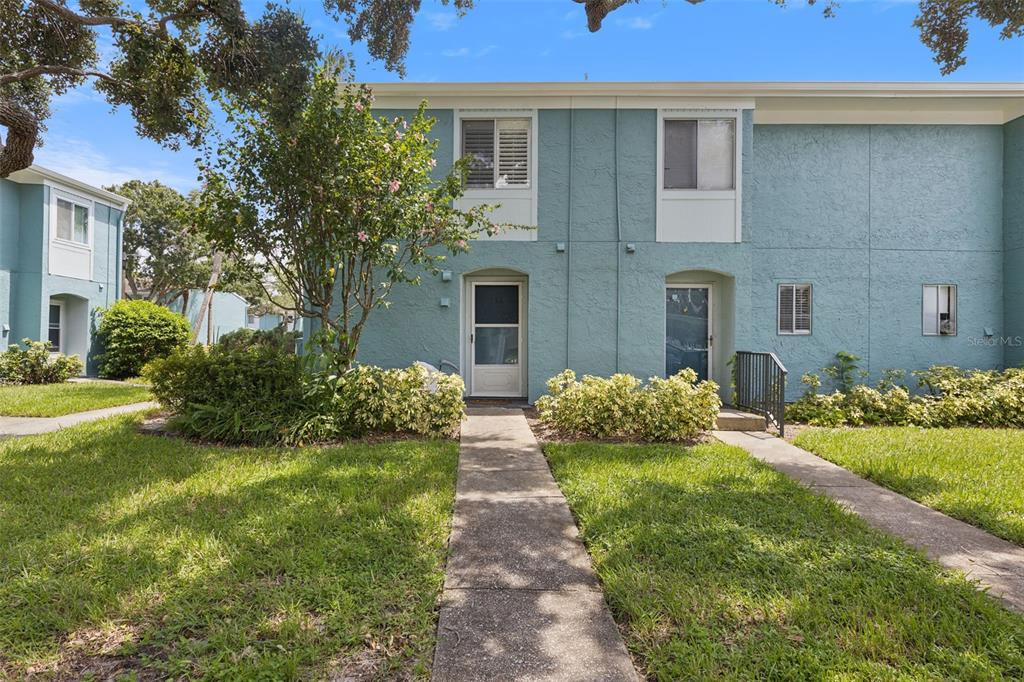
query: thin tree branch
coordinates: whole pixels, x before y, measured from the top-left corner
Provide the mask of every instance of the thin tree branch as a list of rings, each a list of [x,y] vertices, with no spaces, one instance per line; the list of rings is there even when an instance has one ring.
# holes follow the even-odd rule
[[[26,80],[41,75],[64,75],[82,77],[95,77],[106,80],[113,80],[113,78],[107,74],[102,72],[71,67],[60,65],[39,65],[24,69],[21,71],[0,75],[0,85]]]

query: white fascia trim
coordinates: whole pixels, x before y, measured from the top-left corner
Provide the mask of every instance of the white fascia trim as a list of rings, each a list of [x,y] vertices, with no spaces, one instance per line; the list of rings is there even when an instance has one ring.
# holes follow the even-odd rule
[[[97,199],[104,203],[125,212],[130,203],[129,199],[106,190],[86,183],[38,165],[33,165],[28,168],[11,174],[8,179],[24,184],[41,184],[56,187],[73,194],[86,192],[93,200]]]

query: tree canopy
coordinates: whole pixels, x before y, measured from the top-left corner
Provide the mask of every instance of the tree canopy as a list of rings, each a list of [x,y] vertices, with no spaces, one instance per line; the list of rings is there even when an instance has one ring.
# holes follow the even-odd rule
[[[270,3],[259,17],[248,17],[240,0],[146,0],[145,5],[117,0],[80,0],[74,10],[63,0],[0,0],[0,126],[6,128],[6,137],[0,137],[0,178],[30,165],[53,97],[92,80],[110,105],[129,107],[140,135],[174,147],[182,143],[197,144],[209,124],[208,92],[226,93],[237,99],[256,101],[283,117],[290,115],[306,86],[318,55],[316,42],[298,13]],[[348,23],[351,40],[366,40],[371,55],[384,61],[389,68],[401,70],[409,44],[409,27],[420,0],[323,0],[331,15]],[[110,59],[104,59],[96,47],[100,37],[111,42]],[[452,0],[460,10],[470,6],[469,0]]]
[[[366,320],[373,310],[386,305],[393,285],[418,283],[424,273],[436,272],[447,254],[464,252],[474,234],[498,228],[485,218],[491,205],[459,210],[454,201],[462,195],[467,159],[459,160],[450,172],[438,173],[434,156],[438,142],[428,137],[434,120],[425,115],[423,105],[411,119],[374,117],[370,91],[340,80],[338,69],[327,65],[316,75],[301,113],[287,124],[274,123],[265,113],[226,103],[234,129],[215,149],[210,149],[202,168],[204,183],[200,215],[209,237],[230,254],[266,268],[290,301],[278,301],[281,307],[319,322],[319,343],[335,369],[345,369],[353,361]]]

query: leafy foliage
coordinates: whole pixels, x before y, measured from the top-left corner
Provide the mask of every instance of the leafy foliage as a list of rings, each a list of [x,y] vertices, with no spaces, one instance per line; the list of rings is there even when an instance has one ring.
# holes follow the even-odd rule
[[[715,427],[721,401],[718,395],[718,385],[711,381],[697,382],[697,374],[687,367],[670,378],[651,377],[645,387],[637,377],[625,374],[616,374],[608,378],[586,375],[578,382],[573,370],[566,370],[547,381],[548,394],[538,399],[537,404],[541,419],[568,433],[599,438],[628,437],[651,441],[677,441],[689,439]]]
[[[388,303],[388,294],[395,284],[417,284],[424,273],[436,273],[446,254],[465,252],[472,235],[497,227],[484,219],[488,205],[460,211],[453,204],[463,194],[464,159],[448,174],[434,178],[436,141],[427,137],[435,121],[425,115],[423,104],[411,120],[377,118],[371,113],[372,95],[367,89],[343,82],[335,65],[327,64],[316,74],[310,97],[297,118],[281,125],[261,111],[246,110],[225,102],[235,134],[209,153],[201,171],[206,183],[202,198],[202,217],[208,235],[231,254],[264,263],[295,307],[288,309],[317,322],[321,334],[317,340],[338,373],[351,367],[368,314]]]
[[[853,386],[845,393],[838,391],[828,394],[819,394],[820,380],[816,374],[805,374],[801,381],[809,388],[800,399],[786,407],[786,417],[789,421],[819,426],[912,425],[931,427],[979,426],[1002,427],[1024,427],[1024,369],[1012,368],[1004,371],[984,370],[965,371],[952,366],[937,366],[914,373],[919,387],[929,389],[927,394],[913,396],[908,388],[898,383],[891,372],[875,387],[862,384]]]
[[[142,300],[120,300],[104,311],[95,336],[103,352],[97,357],[100,376],[118,379],[138,376],[146,363],[156,358],[163,357],[186,344],[189,338],[189,324],[185,317],[154,303]]]
[[[226,350],[243,350],[250,347],[267,347],[283,353],[295,353],[296,345],[301,337],[301,332],[295,331],[287,331],[282,324],[270,330],[256,330],[245,328],[239,329],[222,335],[217,342],[217,346]]]
[[[429,374],[420,366],[394,370],[362,365],[342,375],[308,371],[293,351],[267,344],[244,347],[233,343],[216,345],[208,350],[201,347],[188,347],[149,364],[144,374],[152,383],[154,396],[177,415],[174,424],[185,435],[226,443],[250,445],[286,444],[295,445],[333,441],[375,433],[410,433],[435,437],[449,437],[458,429],[463,413],[463,384],[460,376]]]
[[[61,354],[51,355],[49,342],[35,341],[27,338],[22,341],[24,349],[17,344],[10,345],[7,350],[0,354],[0,384],[48,384],[65,382],[68,378],[82,374],[83,363],[78,357]]]

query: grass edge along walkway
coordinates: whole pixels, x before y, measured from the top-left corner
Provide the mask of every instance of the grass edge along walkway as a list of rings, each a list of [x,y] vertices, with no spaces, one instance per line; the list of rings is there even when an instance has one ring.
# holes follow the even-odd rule
[[[850,513],[749,456],[744,450],[719,443],[694,446],[638,446],[579,443],[546,445],[553,472],[573,510],[612,609],[630,649],[650,679],[819,679],[832,677],[882,679],[905,677],[972,679],[1017,678],[1024,674],[1024,619],[983,594],[961,576],[946,571],[900,541],[874,529]]]

